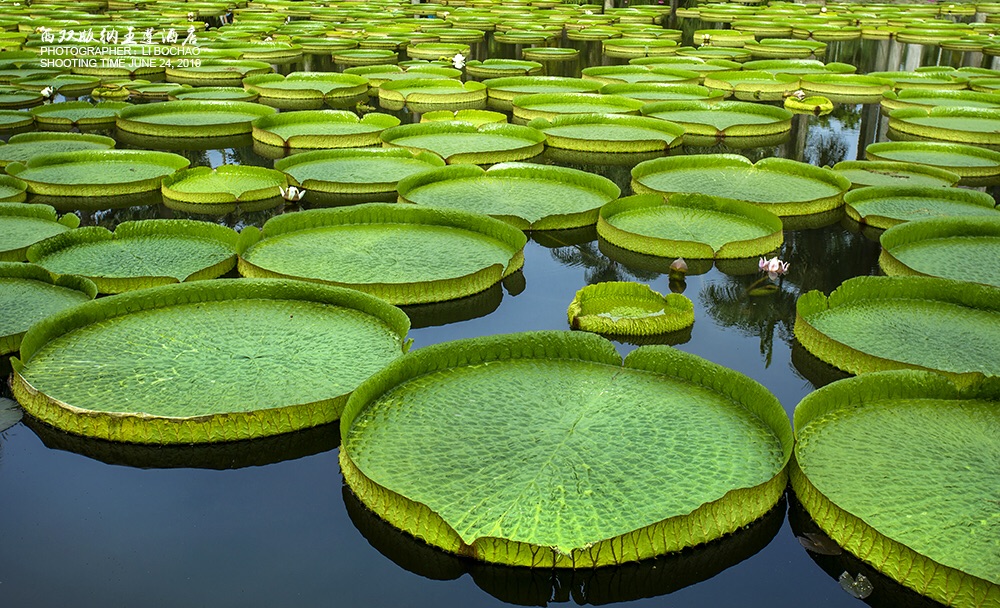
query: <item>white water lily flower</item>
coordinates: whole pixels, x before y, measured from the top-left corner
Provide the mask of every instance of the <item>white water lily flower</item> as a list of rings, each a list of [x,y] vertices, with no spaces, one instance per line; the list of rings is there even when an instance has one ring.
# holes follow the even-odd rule
[[[800,101],[804,100],[806,96],[805,92],[800,89],[790,94],[792,95],[791,96]]]
[[[54,91],[53,87],[49,86],[45,86],[40,92],[43,97],[48,98],[52,96],[54,92]]]
[[[767,272],[770,279],[774,280],[778,276],[787,273],[790,265],[788,262],[783,262],[777,257],[769,259],[761,257],[759,260],[759,269],[763,272]]]
[[[452,62],[453,66],[457,69],[463,69],[466,63],[466,57],[460,53],[458,53],[452,58]]]
[[[302,199],[306,193],[306,189],[301,189],[294,186],[290,186],[286,189],[279,187],[280,194],[285,200],[292,201],[298,201]]]
[[[584,13],[586,15],[592,15],[594,14],[592,10],[585,10]]]

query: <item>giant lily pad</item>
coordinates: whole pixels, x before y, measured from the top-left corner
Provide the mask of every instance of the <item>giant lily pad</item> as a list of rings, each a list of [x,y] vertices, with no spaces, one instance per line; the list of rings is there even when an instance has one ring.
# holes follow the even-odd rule
[[[796,447],[790,477],[798,499],[823,531],[838,544],[884,574],[914,590],[948,606],[987,606],[1000,603],[1000,549],[996,543],[1000,530],[994,499],[1000,480],[995,464],[1000,458],[1000,393],[987,383],[962,390],[937,374],[913,371],[880,372],[840,381],[808,395],[795,409]]]
[[[589,80],[595,80],[604,84],[621,83],[637,83],[642,82],[683,84],[698,85],[702,76],[696,72],[659,66],[629,65],[622,66],[597,66],[582,69],[582,78]]]
[[[538,130],[524,126],[498,123],[486,123],[481,125],[459,122],[428,122],[394,127],[383,132],[380,136],[385,146],[396,146],[418,151],[428,151],[439,155],[449,163],[485,164],[528,159],[541,153],[544,148],[545,135]]]
[[[711,89],[723,91],[727,96],[732,96],[739,100],[752,101],[774,101],[782,99],[790,93],[798,88],[800,78],[796,75],[769,72],[760,70],[741,70],[737,71],[720,71],[705,76],[703,85]]]
[[[969,78],[951,73],[921,72],[889,71],[891,72],[870,72],[870,76],[892,80],[894,89],[908,89],[912,88],[923,89],[928,89],[936,91],[951,90],[960,90],[968,88]]]
[[[931,276],[980,283],[1000,288],[1000,264],[993,263],[1000,258],[1000,211],[988,211],[992,217],[953,217],[926,219],[897,226],[887,231],[881,237],[882,250],[879,260],[880,265],[887,275],[914,275]]]
[[[852,188],[859,188],[871,186],[903,186],[946,187],[956,185],[962,179],[958,174],[941,168],[905,162],[883,161],[842,161],[833,166],[833,170],[847,177],[852,183]]]
[[[381,193],[395,191],[400,180],[414,174],[445,166],[443,159],[431,152],[415,152],[402,148],[354,148],[339,150],[322,150],[298,154],[276,161],[274,167],[290,176],[299,185],[308,190],[333,194]]]
[[[259,101],[270,106],[285,109],[318,109],[328,102],[332,103],[342,99],[353,99],[368,92],[368,79],[357,75],[328,72],[293,72],[285,76],[278,74],[266,74],[245,78],[243,84],[249,90],[259,94]]]
[[[807,93],[823,95],[835,102],[846,103],[868,103],[880,100],[883,93],[892,89],[893,81],[888,79],[856,74],[808,74],[802,76],[800,84],[802,90]]]
[[[179,138],[197,138],[231,136],[252,133],[251,123],[258,118],[274,114],[276,109],[256,103],[201,100],[181,100],[132,106],[120,112],[116,124],[121,130],[148,136]]]
[[[889,111],[904,108],[944,106],[975,108],[1000,109],[1000,96],[994,94],[960,90],[956,91],[941,91],[930,89],[905,89],[898,92],[888,91],[884,93],[880,105],[884,110]]]
[[[575,169],[525,163],[500,163],[485,170],[475,165],[454,165],[409,176],[398,183],[400,201],[435,207],[454,209],[489,215],[505,221],[523,230],[543,230],[576,228],[596,224],[598,208],[621,195],[619,187],[606,178]]]
[[[977,144],[1000,145],[1000,109],[990,109],[959,107],[936,106],[929,108],[904,108],[889,112],[889,127],[898,132],[934,139],[956,142]]]
[[[0,131],[23,129],[27,127],[31,127],[34,123],[34,116],[28,112],[15,110],[0,110]]]
[[[246,211],[272,208],[282,203],[281,191],[288,186],[287,176],[277,170],[246,165],[223,165],[214,169],[202,166],[183,170],[165,177],[160,185],[165,204],[169,207],[190,212],[223,214],[235,211],[238,207]]]
[[[483,291],[523,266],[524,233],[505,223],[478,214],[395,204],[368,204],[335,209],[318,209],[273,217],[265,223],[260,240],[252,242],[257,229],[245,228],[241,242],[250,246],[240,255],[239,270],[245,277],[291,277],[351,287],[376,295],[392,303],[411,304],[455,299]]]
[[[604,85],[599,92],[603,94],[619,95],[648,102],[667,101],[699,100],[706,101],[720,100],[724,98],[724,92],[697,85],[686,85],[666,83],[647,83],[620,83]]]
[[[0,329],[0,355],[16,351],[20,346],[23,335],[34,323],[64,309],[95,298],[97,294],[97,287],[89,280],[74,276],[55,277],[43,268],[31,264],[0,262]]]
[[[592,152],[630,153],[668,150],[681,144],[685,128],[664,120],[617,114],[573,114],[556,116],[550,120],[539,118],[530,121],[527,125],[546,134],[546,143],[549,147]]]
[[[352,112],[341,110],[308,110],[268,115],[256,119],[252,125],[253,139],[266,145],[283,148],[303,149],[364,147],[380,143],[379,135],[386,129],[399,125],[401,120],[393,116],[380,113],[369,113],[360,118]]]
[[[21,88],[36,91],[42,91],[49,87],[56,93],[69,97],[87,94],[100,84],[100,77],[93,76],[62,74],[53,75],[49,74],[42,74],[14,79],[11,83]]]
[[[6,145],[0,145],[0,168],[11,162],[16,161],[25,162],[34,156],[48,153],[81,150],[96,150],[109,149],[115,147],[115,140],[109,137],[91,134],[71,133],[36,132],[18,134],[10,137]]]
[[[992,178],[1000,175],[1000,152],[976,146],[938,142],[877,142],[869,145],[865,148],[866,159],[873,160],[908,162],[942,168],[953,172],[964,178]]]
[[[68,101],[40,106],[31,110],[37,124],[44,128],[58,128],[67,129],[72,127],[87,128],[106,128],[114,125],[117,115],[123,109],[131,106],[127,103],[110,101],[94,104],[84,101]]]
[[[994,209],[995,201],[988,193],[961,188],[884,186],[858,189],[847,193],[844,198],[846,214],[856,221],[870,225],[876,228],[885,229],[907,221],[946,216],[959,216],[1000,217],[1000,213]]]
[[[101,293],[116,293],[177,282],[216,278],[231,270],[236,264],[237,234],[231,229],[211,223],[189,220],[139,220],[120,223],[113,232],[102,227],[91,226],[68,231],[35,244],[28,248],[27,255],[29,261],[37,264],[56,274],[74,274],[93,280]]]
[[[348,394],[363,380],[401,354],[408,321],[402,312],[364,293],[295,281],[223,280],[164,286],[97,300],[34,325],[22,342],[20,359],[11,360],[15,367],[14,393],[25,409],[46,423],[72,433],[116,441],[143,443],[194,443],[228,441],[279,434],[330,422],[338,417]]]
[[[495,109],[508,110],[512,108],[511,103],[515,97],[522,95],[550,93],[595,93],[601,88],[602,83],[583,79],[548,76],[528,76],[524,77],[510,77],[490,79],[483,82],[487,86],[488,104]]]
[[[499,59],[495,58],[482,61],[475,60],[469,61],[466,65],[466,73],[470,76],[477,78],[493,78],[523,76],[531,76],[539,73],[543,70],[543,66],[540,62],[506,59]]]
[[[79,226],[80,220],[79,216],[70,213],[58,218],[55,210],[52,206],[38,204],[26,205],[18,203],[0,202],[0,261],[25,261],[28,247],[37,242]]]
[[[779,247],[783,241],[782,224],[780,218],[768,211],[747,203],[701,195],[674,195],[667,202],[660,194],[644,194],[619,199],[602,207],[598,223],[598,233],[604,240],[620,248],[658,257],[713,258],[744,258],[765,254]]]
[[[585,113],[590,114],[638,114],[640,108],[646,105],[641,101],[621,96],[586,93],[542,93],[515,97],[512,101],[513,116],[526,122],[536,118],[553,118],[560,115]]]
[[[684,127],[686,134],[716,137],[760,137],[788,132],[791,128],[792,113],[782,108],[746,102],[666,101],[644,105],[641,110],[644,115],[676,123]]]
[[[691,326],[695,322],[693,301],[680,294],[672,293],[665,296],[656,292],[646,285],[637,283],[613,281],[587,285],[577,292],[567,311],[569,323],[572,328],[614,337],[635,336],[650,336],[680,331]]]
[[[191,162],[182,156],[164,152],[107,149],[103,150],[83,150],[45,154],[33,156],[25,163],[17,162],[9,163],[6,167],[7,172],[28,184],[28,191],[34,194],[58,196],[107,196],[140,193],[159,189],[163,177],[188,166]]]
[[[828,297],[818,291],[811,291],[798,298],[795,331],[796,339],[816,357],[845,371],[856,374],[895,369],[920,369],[938,371],[964,383],[986,375],[1000,376],[1000,360],[994,355],[1000,348],[1000,289],[975,284],[928,277],[856,277],[845,282]]]
[[[483,561],[534,567],[590,567],[637,560],[713,540],[759,518],[779,499],[785,482],[784,466],[791,449],[790,427],[778,401],[758,384],[740,374],[666,346],[640,347],[623,362],[611,343],[596,335],[578,332],[542,332],[471,339],[425,347],[391,365],[356,390],[343,413],[340,463],[347,483],[364,504],[388,522],[444,550]],[[609,445],[609,433],[621,440]]]
[[[755,164],[741,155],[718,154],[668,157],[642,162],[632,170],[632,189],[638,193],[654,192],[667,193],[698,193],[755,203],[780,216],[807,215],[835,209],[843,203],[842,196],[850,187],[850,181],[831,170],[777,157],[765,158]]]
[[[405,105],[416,111],[433,108],[459,108],[480,109],[486,107],[487,91],[483,83],[473,81],[465,82],[449,79],[419,79],[415,80],[398,80],[385,83],[380,86],[378,92],[380,106],[391,109],[400,109]]]
[[[180,87],[173,90],[167,94],[167,99],[171,101],[182,100],[203,100],[226,101],[239,101],[252,102],[258,99],[259,95],[255,92],[249,91],[241,87]]]
[[[26,201],[27,184],[23,181],[8,175],[0,175],[0,204],[9,203],[18,203]]]

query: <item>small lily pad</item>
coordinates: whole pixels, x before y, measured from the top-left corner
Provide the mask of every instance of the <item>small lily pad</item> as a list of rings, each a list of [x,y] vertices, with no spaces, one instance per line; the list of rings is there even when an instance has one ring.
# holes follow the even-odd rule
[[[229,213],[239,207],[245,210],[254,210],[273,207],[282,203],[280,190],[288,186],[288,179],[281,171],[246,165],[223,165],[216,168],[198,167],[182,170],[164,178],[161,185],[161,191],[168,206],[194,212],[209,213]]]
[[[693,301],[680,294],[661,295],[644,284],[625,282],[603,282],[584,287],[577,292],[568,309],[568,317],[571,328],[612,336],[648,336],[678,331],[691,326],[695,322]]]
[[[31,264],[0,262],[0,355],[18,351],[23,335],[33,324],[59,311],[93,299],[97,296],[97,286],[85,278],[69,275],[57,278],[41,267]],[[0,427],[4,413],[0,411]]]

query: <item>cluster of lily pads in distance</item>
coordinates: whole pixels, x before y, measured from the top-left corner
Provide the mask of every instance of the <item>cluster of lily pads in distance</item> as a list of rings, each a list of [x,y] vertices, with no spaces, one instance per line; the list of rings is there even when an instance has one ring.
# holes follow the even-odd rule
[[[116,138],[142,150],[114,150],[117,140],[79,133],[18,135],[1,147],[0,220],[23,240],[5,248],[0,281],[17,300],[21,324],[0,340],[13,357],[15,396],[33,416],[68,431],[117,441],[183,443],[253,438],[341,420],[343,476],[362,502],[392,524],[448,551],[502,564],[586,568],[642,559],[716,539],[751,523],[778,503],[789,477],[799,499],[831,538],[902,584],[952,606],[981,606],[1000,600],[996,518],[982,494],[1000,483],[995,471],[1000,334],[1000,270],[979,263],[1000,253],[1000,221],[993,197],[957,185],[995,184],[1000,174],[1000,71],[978,66],[855,74],[855,66],[823,60],[829,43],[886,39],[993,57],[1000,5],[979,4],[984,21],[953,20],[970,5],[704,4],[679,8],[677,16],[730,26],[690,31],[666,29],[669,5],[610,8],[547,1],[449,4],[353,3],[256,2],[239,7],[211,3],[146,17],[133,3],[108,0],[107,15],[127,14],[134,31],[204,21],[197,60],[134,68],[76,63],[71,72],[42,65],[44,28],[89,27],[87,11],[56,4],[43,17],[11,6],[12,35],[0,53],[1,104],[0,123],[9,130],[117,128]],[[881,267],[890,277],[852,279],[830,296],[813,291],[799,298],[795,337],[818,358],[857,376],[814,392],[795,409],[795,434],[777,398],[749,378],[666,346],[641,346],[623,361],[609,341],[579,331],[485,337],[408,351],[409,320],[391,304],[422,304],[473,296],[513,277],[524,263],[525,231],[595,228],[603,244],[665,261],[679,284],[694,260],[741,261],[764,275],[747,289],[749,296],[771,296],[791,266],[776,256],[791,221],[843,209],[856,222],[884,231]],[[795,123],[855,103],[881,103],[894,138],[938,141],[873,143],[867,159],[826,168],[773,157],[754,163],[737,154],[667,155],[673,148],[722,142],[737,150],[787,141]],[[694,324],[694,302],[635,283],[603,283],[582,288],[567,310],[571,328],[613,336],[670,334]],[[208,215],[302,203],[400,201],[284,213],[240,232],[194,219],[123,222],[113,231],[87,226],[44,205],[106,207],[151,192],[175,209]],[[150,150],[222,145],[224,138],[248,142],[275,167],[190,167],[184,156]],[[627,439],[630,428],[655,429],[608,468],[600,435],[542,416],[546,402]],[[630,164],[632,197],[602,175],[528,162],[545,149],[557,159]],[[79,367],[72,362],[125,338],[138,347],[124,366]],[[413,430],[454,424],[461,414],[510,428],[468,428],[415,447]],[[913,441],[914,453],[895,451],[898,419],[926,420],[941,431]],[[240,353],[216,367],[182,357],[187,341]],[[902,460],[918,465],[883,480],[877,499],[852,473],[864,465],[891,473]],[[274,73],[277,68],[321,53],[341,71]],[[558,76],[595,40],[608,64]],[[698,430],[698,442],[726,452],[708,462],[672,429]],[[941,482],[962,486],[975,512],[963,512],[937,490]],[[181,368],[193,384],[227,383],[188,395],[165,375]],[[907,512],[914,501],[928,507],[920,527],[883,514]],[[635,483],[605,500],[600,488],[622,472]],[[522,56],[475,60],[489,40]],[[461,447],[496,441],[515,450],[505,457]],[[179,333],[180,351],[155,346],[163,327]],[[228,390],[231,385],[296,388],[254,391],[254,404]],[[584,467],[595,485],[576,492],[578,467]],[[939,461],[958,452],[963,477]],[[877,441],[856,439],[870,428],[888,429]],[[929,339],[931,350],[912,349],[911,334]],[[399,112],[421,114],[421,124],[401,124]],[[309,360],[290,378],[286,359]],[[235,267],[244,279],[214,281]],[[517,517],[519,512],[559,513],[559,517]],[[87,95],[101,103],[50,100]],[[519,386],[517,400],[495,386]],[[666,405],[655,413],[643,407],[650,399]],[[122,258],[145,260],[140,273]],[[351,365],[357,374],[323,373]],[[849,575],[845,588],[865,588]]]

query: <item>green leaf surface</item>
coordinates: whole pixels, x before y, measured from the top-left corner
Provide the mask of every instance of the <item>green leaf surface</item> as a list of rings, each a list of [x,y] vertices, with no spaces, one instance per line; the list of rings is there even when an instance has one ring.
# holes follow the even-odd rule
[[[889,276],[915,274],[967,281],[1000,287],[1000,265],[991,262],[1000,258],[1000,212],[990,209],[991,217],[961,217],[926,219],[892,228],[882,235],[883,252],[880,263]]]
[[[371,297],[353,291],[289,281],[224,281],[171,285],[103,299],[52,317],[31,329],[24,342],[14,395],[38,418],[71,432],[121,441],[164,443],[227,440],[274,434],[335,420],[344,397],[366,378],[400,354],[408,322],[401,312]]]
[[[833,166],[833,170],[847,177],[852,183],[852,187],[885,186],[919,187],[923,186],[936,187],[955,185],[961,178],[957,173],[936,167],[904,162],[884,161],[842,161]]]
[[[1000,479],[1000,441],[1000,420],[996,391],[981,385],[962,392],[938,376],[923,372],[899,371],[878,373],[837,382],[806,397],[796,408],[796,463],[811,485],[836,507],[828,510],[811,500],[809,488],[796,481],[796,491],[805,490],[807,505],[819,524],[841,544],[896,580],[947,605],[986,606],[998,597],[1000,578],[1000,520],[995,498]],[[861,521],[851,525],[839,513],[839,509]],[[879,534],[889,538],[888,544],[875,539]]]
[[[115,148],[115,142],[112,138],[93,134],[40,132],[36,133],[24,133],[12,136],[5,145],[0,145],[0,167],[12,162],[26,162],[34,156],[58,152],[65,152],[79,150],[94,150]]]
[[[621,190],[609,179],[574,169],[523,163],[499,163],[484,171],[476,166],[454,165],[408,177],[397,184],[401,201],[430,206],[485,214],[502,219],[510,218],[514,225],[522,229],[561,229],[581,227],[595,223],[597,211],[601,206],[619,196]]]
[[[183,170],[164,178],[161,187],[165,196],[177,200],[194,203],[224,203],[240,201],[251,201],[280,196],[280,189],[288,186],[287,177],[277,170],[245,165],[222,165],[214,169],[207,167],[199,167]]]
[[[91,282],[78,277],[66,277],[58,281],[43,268],[28,264],[0,262],[0,354],[15,352],[20,345],[21,338],[32,324],[64,309],[92,299],[97,295],[96,286]]]
[[[67,231],[70,227],[57,221],[55,210],[47,205],[29,206],[18,203],[0,203],[0,261],[24,261],[27,249],[31,244]]]
[[[450,163],[466,163],[483,164],[527,159],[539,154],[544,148],[545,135],[537,130],[519,125],[488,123],[479,126],[458,122],[432,122],[398,126],[385,131],[380,135],[384,144],[419,150],[426,150],[437,154]]]
[[[941,142],[877,142],[867,146],[865,150],[866,157],[870,160],[882,160],[917,163],[947,169],[963,177],[988,177],[1000,174],[1000,152],[976,146]]]
[[[855,374],[891,369],[912,368],[945,371],[957,379],[988,375],[1000,375],[1000,360],[994,354],[1000,346],[1000,289],[929,277],[857,277],[844,283],[827,298],[818,292],[809,292],[797,300],[796,338],[811,352],[824,361]]]
[[[663,296],[644,284],[612,281],[588,285],[578,291],[569,306],[567,313],[570,326],[575,329],[616,336],[649,336],[678,331],[693,325],[695,319],[693,303],[683,295],[673,293]]]
[[[165,137],[205,137],[233,135],[252,132],[251,123],[259,117],[275,113],[276,109],[254,103],[233,101],[189,100],[180,100],[132,106],[121,111],[116,122],[118,128],[125,131],[146,135]]]
[[[158,189],[163,177],[188,166],[190,162],[182,156],[164,152],[108,149],[64,152],[33,156],[25,163],[14,162],[7,165],[7,172],[28,183],[30,193],[59,196],[106,196],[144,192]]]
[[[437,155],[427,152],[414,152],[401,148],[356,148],[358,149],[325,150],[296,154],[275,162],[275,168],[286,173],[306,189],[334,193],[373,192],[390,192],[396,189],[397,182],[411,175],[444,166],[444,161]]]
[[[792,113],[785,109],[746,102],[710,102],[693,100],[695,101],[671,101],[648,104],[642,108],[642,114],[683,125],[688,134],[719,136],[758,136],[785,132],[791,129]]]
[[[887,186],[863,188],[845,194],[845,203],[848,216],[857,221],[861,221],[878,228],[886,229],[903,222],[938,217],[969,217],[1000,218],[1000,213],[994,208],[995,200],[988,194],[964,188]]]
[[[790,443],[775,410],[781,410],[776,401],[750,389],[746,378],[665,346],[640,348],[621,365],[609,343],[586,333],[545,332],[459,341],[418,350],[366,383],[344,411],[342,466],[354,467],[373,482],[439,517],[466,546],[500,541],[498,553],[479,558],[518,564],[516,546],[503,553],[503,540],[535,546],[539,566],[549,560],[550,551],[581,563],[613,563],[637,558],[631,546],[645,543],[635,536],[613,554],[603,555],[601,542],[674,518],[689,515],[737,488],[757,488],[781,473]],[[752,409],[736,397],[739,385],[762,400]],[[410,529],[421,527],[421,521],[389,520]]]

